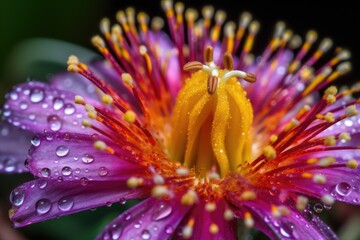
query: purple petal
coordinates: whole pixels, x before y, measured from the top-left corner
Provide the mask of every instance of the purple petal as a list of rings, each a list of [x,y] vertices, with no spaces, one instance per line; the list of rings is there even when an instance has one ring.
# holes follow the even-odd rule
[[[190,218],[194,218],[194,222],[193,231],[191,237],[186,239],[191,239],[195,240],[200,239],[235,240],[237,235],[236,220],[232,220],[228,221],[224,219],[224,214],[227,205],[224,199],[216,200],[216,208],[214,212],[210,212],[205,209],[206,202],[202,201],[194,207],[189,214],[187,219],[184,220],[176,233],[175,239],[185,239],[182,236],[182,231],[183,227],[187,224]],[[218,233],[211,233],[210,228],[211,224],[216,224],[218,228]]]
[[[52,131],[85,132],[94,132],[90,129],[86,129],[82,126],[81,122],[86,113],[83,107],[73,103],[75,94],[56,89],[53,88],[46,84],[38,82],[29,82],[16,86],[8,95],[7,103],[4,106],[4,117],[13,125],[34,132]]]
[[[170,238],[177,226],[190,209],[190,208],[179,203],[179,199],[161,200],[153,198],[149,198],[128,210],[117,218],[110,224],[104,230],[97,238],[98,240],[113,239],[156,239],[161,240]]]
[[[289,205],[290,215],[288,216],[283,216],[277,219],[273,217],[270,208],[269,203],[262,203],[251,201],[247,205],[255,221],[256,226],[259,230],[269,233],[269,229],[273,234],[267,235],[273,239],[300,239],[298,240],[307,239],[338,239],[331,229],[309,210],[305,210],[304,212],[299,212],[292,209]]]
[[[27,154],[29,148],[31,144],[30,142],[33,136],[33,134],[15,127],[4,121],[0,121],[0,173],[19,173],[28,171],[24,164]]]
[[[131,190],[126,186],[126,182],[120,181],[113,181],[103,182],[89,181],[85,179],[70,182],[66,181],[57,181],[44,178],[40,178],[29,182],[25,183],[12,191],[10,198],[12,205],[10,217],[13,222],[15,227],[21,227],[33,223],[38,222],[57,217],[105,205],[111,203],[117,202],[123,199],[128,199],[141,198],[147,195],[146,191],[142,191],[140,188],[136,190]]]
[[[37,146],[33,146],[29,152],[28,165],[29,169],[35,176],[44,177],[48,177],[52,179],[56,179],[60,178],[67,181],[83,178],[96,181],[112,181],[117,180],[125,181],[132,176],[144,175],[145,168],[140,165],[124,160],[134,158],[129,152],[121,149],[114,144],[108,143],[115,151],[119,155],[111,154],[105,151],[96,150],[93,146],[94,140],[91,135],[86,135],[71,133],[48,133],[37,136],[38,142]]]

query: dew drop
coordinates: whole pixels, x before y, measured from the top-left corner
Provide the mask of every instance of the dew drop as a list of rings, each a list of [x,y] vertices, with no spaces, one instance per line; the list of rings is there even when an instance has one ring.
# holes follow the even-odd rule
[[[106,167],[100,167],[98,172],[99,176],[103,177],[107,175],[109,171],[108,170]]]
[[[20,108],[21,110],[25,110],[29,107],[28,106],[27,102],[21,102],[20,104]]]
[[[165,232],[165,233],[169,235],[173,234],[174,230],[174,228],[172,226],[168,225],[167,227],[166,225]]]
[[[70,176],[72,173],[72,169],[70,167],[66,166],[62,168],[62,172],[61,170],[63,176]]]
[[[63,108],[64,104],[63,100],[60,98],[54,98],[53,101],[53,106],[54,110],[61,110],[59,109]]]
[[[138,222],[134,224],[134,227],[138,229],[139,228],[140,228],[142,223],[143,222],[139,221]]]
[[[31,144],[36,147],[38,147],[39,146],[41,142],[39,138],[35,137],[31,140]]]
[[[41,168],[40,174],[44,177],[49,177],[51,174],[51,170],[48,168],[43,168],[42,170]]]
[[[65,104],[64,112],[66,115],[70,115],[74,114],[75,110],[75,108],[73,104],[69,103]]]
[[[144,231],[143,229],[141,236],[143,240],[147,240],[151,238],[151,235],[149,231],[145,229]]]
[[[65,146],[60,146],[56,148],[56,155],[59,157],[65,157],[69,152],[69,148]]]
[[[348,196],[346,195],[350,194],[351,190],[351,186],[349,184],[345,182],[340,182],[342,183],[338,183],[335,188],[336,192],[341,196]]]
[[[25,194],[25,190],[22,188],[18,188],[14,189],[11,193],[10,198],[10,202],[14,205],[18,207],[24,202]]]
[[[112,240],[116,240],[120,239],[122,232],[122,227],[116,224],[113,224],[111,228],[111,238]]]
[[[51,209],[51,201],[48,199],[42,199],[38,201],[37,201],[35,205],[35,206],[37,213],[41,214],[45,214],[49,212]]]
[[[48,115],[47,121],[51,130],[54,131],[59,131],[61,129],[62,125],[62,121],[59,116],[55,115],[50,115],[49,117]]]
[[[58,202],[58,208],[62,211],[67,211],[71,210],[74,204],[74,201],[72,197],[65,197],[61,198]]]
[[[17,93],[15,92],[11,92],[10,94],[10,98],[15,101],[18,100],[18,96],[19,97]]]
[[[43,178],[39,178],[37,182],[37,187],[38,185],[39,189],[44,189],[47,185],[47,180]]]
[[[123,205],[126,204],[126,200],[127,202],[126,198],[120,198],[119,202],[121,202],[119,203]]]
[[[313,207],[314,211],[317,213],[321,213],[323,210],[323,205],[320,203],[315,203]]]
[[[311,221],[313,218],[313,212],[309,209],[305,209],[303,213],[304,213],[304,217],[308,220]]]
[[[13,158],[8,158],[3,161],[3,167],[5,171],[5,172],[10,173],[15,171],[16,169],[17,161]]]
[[[33,121],[36,119],[36,115],[34,113],[30,113],[28,116],[29,119]]]
[[[327,205],[325,204],[323,205],[324,209],[328,210],[332,209],[332,205]]]
[[[92,163],[94,161],[94,157],[92,155],[88,154],[84,154],[81,159],[82,159],[83,163],[87,163],[85,164]]]
[[[282,223],[280,227],[280,234],[285,237],[288,238],[294,239],[295,238],[294,235],[294,229],[295,227],[293,223],[289,221],[286,221]]]
[[[44,99],[45,95],[43,90],[41,89],[33,89],[30,94],[30,101],[33,103],[38,103],[42,101]]]
[[[166,202],[162,202],[153,210],[152,217],[151,217],[153,221],[159,221],[164,219],[170,215],[172,211],[172,208],[170,204]]]
[[[128,221],[131,219],[131,214],[127,213],[125,213],[124,218],[127,222]]]
[[[89,180],[87,178],[83,177],[81,178],[80,179],[80,183],[82,186],[86,186],[88,184]]]

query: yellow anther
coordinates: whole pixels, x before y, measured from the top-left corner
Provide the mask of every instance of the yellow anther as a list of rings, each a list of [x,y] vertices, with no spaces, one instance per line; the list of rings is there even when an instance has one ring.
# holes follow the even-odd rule
[[[289,208],[288,208],[285,206],[279,206],[277,207],[279,212],[280,212],[281,216],[288,216],[290,215],[290,211]]]
[[[97,117],[97,112],[95,110],[92,110],[88,111],[88,117],[91,119],[96,119]]]
[[[241,199],[245,201],[249,201],[257,199],[255,198],[257,197],[255,192],[254,191],[246,190],[248,191],[244,191],[241,195]]]
[[[325,96],[330,95],[336,95],[338,93],[338,89],[334,86],[331,86],[325,90]]]
[[[151,29],[155,31],[160,31],[164,26],[164,20],[160,17],[154,17],[151,21]]]
[[[328,194],[326,194],[321,197],[321,201],[326,205],[332,206],[335,202],[335,199],[330,195]]]
[[[277,141],[278,137],[278,136],[273,134],[273,135],[270,136],[270,143],[273,143]]]
[[[178,174],[180,176],[188,176],[189,174],[189,169],[185,167],[181,167],[177,169],[176,170],[176,174]]]
[[[97,35],[93,37],[92,37],[91,41],[94,46],[98,48],[102,48],[105,47],[105,43],[103,39],[99,36]]]
[[[349,133],[345,132],[344,132],[340,134],[338,138],[343,141],[347,142],[351,141],[351,137]]]
[[[350,105],[352,106],[348,106],[345,110],[345,115],[348,117],[352,117],[358,115],[357,108],[356,110],[356,105]]]
[[[103,94],[101,99],[102,103],[109,105],[113,103],[113,99],[110,95],[106,94]]]
[[[307,160],[306,163],[309,164],[314,164],[318,162],[318,159],[316,158],[311,158]]]
[[[153,180],[156,185],[161,185],[165,183],[165,179],[159,174],[155,174],[153,177]]]
[[[219,232],[219,228],[217,224],[213,223],[212,223],[209,228],[209,230],[211,234],[215,234]]]
[[[321,184],[325,184],[326,182],[326,177],[324,175],[320,174],[314,174],[313,179],[314,183]]]
[[[326,137],[325,137],[324,141],[324,145],[327,146],[334,146],[336,145],[336,141],[335,136],[328,136]]]
[[[216,203],[212,202],[208,202],[210,203],[206,203],[205,208],[206,211],[209,212],[214,212],[216,209]]]
[[[67,64],[70,65],[74,64],[75,65],[79,64],[79,60],[77,56],[73,55],[70,55],[68,58]]]
[[[126,73],[124,73],[120,76],[122,77],[122,82],[123,80],[124,84],[129,85],[133,85],[133,80],[130,74]]]
[[[101,151],[106,150],[107,146],[105,142],[99,140],[97,141],[93,144],[94,148]]]
[[[357,169],[358,167],[358,162],[356,160],[352,159],[347,161],[346,166],[350,169]]]
[[[94,106],[93,106],[89,104],[85,104],[85,109],[87,112],[91,111],[95,111],[95,110]]]
[[[80,69],[77,65],[73,64],[69,64],[71,65],[68,65],[67,70],[68,71],[72,73],[77,73],[81,70]]]
[[[127,181],[127,186],[132,189],[134,189],[142,185],[143,183],[143,179],[141,178],[134,177],[130,177]]]
[[[298,126],[300,123],[297,119],[293,118],[294,119],[290,119],[292,120],[285,126],[284,131],[286,132]]]
[[[127,122],[130,123],[134,123],[136,119],[136,115],[135,112],[134,112],[130,110],[126,111],[123,115],[123,119]]]
[[[76,95],[74,99],[74,103],[84,105],[85,103],[85,101],[83,97],[78,95]]]
[[[162,185],[158,185],[153,188],[151,193],[152,195],[153,196],[159,199],[164,197],[164,196],[168,195],[169,192],[167,186]]]
[[[85,127],[91,127],[91,122],[87,119],[83,119],[82,121],[82,125]]]
[[[325,121],[329,123],[333,123],[335,120],[334,114],[330,112],[329,112],[325,114],[324,119]]]
[[[264,147],[263,151],[263,155],[264,155],[266,159],[271,160],[275,158],[276,156],[276,152],[274,148],[272,146],[268,145]]]
[[[110,20],[107,18],[103,18],[100,22],[100,28],[101,32],[105,35],[109,34],[110,30]]]
[[[301,174],[301,177],[307,179],[309,179],[313,177],[313,174],[311,173],[305,172]]]
[[[193,190],[189,189],[191,190],[189,190],[183,195],[181,199],[181,203],[184,205],[191,206],[196,202],[198,198],[197,193]]]
[[[332,103],[336,102],[336,97],[333,95],[327,95],[326,98],[326,100],[328,104],[332,104]]]
[[[307,197],[303,196],[298,196],[296,202],[296,209],[300,211],[302,211],[307,207],[308,203],[308,201],[309,201]]]
[[[323,166],[329,166],[335,163],[336,161],[337,160],[333,157],[323,157],[325,158],[321,158],[318,163],[318,165]]]
[[[232,210],[228,209],[227,208],[224,212],[224,218],[226,221],[230,221],[234,219],[234,212]]]

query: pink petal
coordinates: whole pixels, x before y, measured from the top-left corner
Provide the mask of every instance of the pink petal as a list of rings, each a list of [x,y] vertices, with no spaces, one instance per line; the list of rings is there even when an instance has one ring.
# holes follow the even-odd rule
[[[15,227],[21,227],[33,223],[38,222],[57,217],[105,205],[111,203],[117,202],[123,199],[128,199],[141,198],[147,196],[146,192],[139,189],[130,191],[125,182],[121,181],[113,182],[115,181],[102,182],[90,181],[82,179],[78,181],[74,181],[70,182],[66,181],[57,181],[43,178],[39,178],[30,182],[25,183],[12,191],[10,198],[13,206],[12,213],[10,217],[13,222]]]
[[[94,132],[90,129],[86,129],[82,126],[81,121],[87,115],[83,107],[73,103],[75,94],[53,88],[46,84],[38,82],[28,82],[17,86],[8,94],[8,98],[4,108],[4,115],[9,122],[13,125],[29,131],[37,132],[50,131],[89,132],[87,133]]]
[[[29,148],[31,144],[30,142],[33,136],[33,134],[15,127],[4,121],[0,121],[0,173],[19,173],[28,171],[24,164],[27,154]]]
[[[60,178],[67,181],[85,178],[95,181],[124,181],[133,176],[144,175],[145,169],[141,165],[132,163],[126,160],[135,158],[129,152],[121,149],[116,145],[110,143],[106,144],[115,150],[119,156],[103,151],[97,150],[93,147],[94,141],[91,135],[86,135],[71,133],[48,133],[37,136],[38,142],[37,146],[33,146],[29,153],[28,164],[29,169],[35,176],[44,177],[48,177],[52,179],[56,179]]]
[[[160,240],[165,239],[169,239],[174,232],[181,220],[186,215],[190,208],[179,203],[179,199],[161,200],[153,198],[149,198],[133,207],[122,214],[106,227],[104,231],[97,237],[98,240],[113,239],[156,239]]]

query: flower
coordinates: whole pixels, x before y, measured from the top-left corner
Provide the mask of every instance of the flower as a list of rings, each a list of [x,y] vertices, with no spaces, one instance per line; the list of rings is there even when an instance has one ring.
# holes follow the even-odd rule
[[[320,207],[330,208],[336,200],[355,204],[359,203],[357,146],[359,123],[356,106],[358,102],[351,94],[359,91],[358,85],[340,90],[331,85],[319,96],[318,91],[349,71],[351,66],[347,61],[351,55],[347,50],[336,48],[334,57],[328,60],[323,56],[332,48],[332,40],[325,38],[313,53],[312,49],[318,34],[312,30],[307,33],[304,42],[281,22],[276,25],[274,36],[258,59],[251,52],[260,25],[247,13],[243,13],[237,28],[232,21],[224,25],[226,14],[207,6],[202,11],[203,18],[199,21],[197,12],[178,3],[173,6],[171,1],[165,0],[163,6],[168,22],[170,38],[161,30],[164,24],[162,18],[153,18],[150,26],[148,16],[142,12],[137,14],[138,25],[135,24],[135,10],[130,8],[117,14],[118,23],[111,27],[108,19],[102,20],[100,26],[103,37],[96,36],[91,40],[106,60],[85,64],[75,56],[69,56],[68,70],[80,76],[62,74],[54,77],[49,84],[33,81],[16,86],[8,95],[3,114],[5,120],[1,132],[2,154],[8,154],[7,162],[1,163],[4,171],[29,171],[37,178],[14,189],[10,197],[12,205],[10,217],[16,227],[128,199],[145,199],[122,214],[106,227],[97,239],[127,239],[134,237],[145,239],[236,239],[238,219],[242,219],[246,227],[255,227],[272,238],[305,239],[336,239],[335,234],[310,210],[310,202],[314,201]],[[21,163],[26,143],[34,135],[24,168]],[[223,27],[225,36],[220,38]]]

